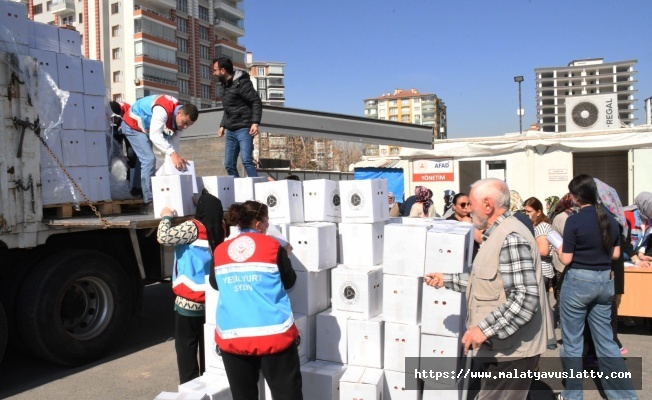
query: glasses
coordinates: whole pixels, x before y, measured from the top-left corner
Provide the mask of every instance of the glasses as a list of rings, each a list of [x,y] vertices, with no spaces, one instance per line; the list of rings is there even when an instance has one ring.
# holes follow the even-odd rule
[[[461,203],[456,204],[462,208],[466,208],[464,207],[470,206],[470,203],[465,202],[461,202]]]

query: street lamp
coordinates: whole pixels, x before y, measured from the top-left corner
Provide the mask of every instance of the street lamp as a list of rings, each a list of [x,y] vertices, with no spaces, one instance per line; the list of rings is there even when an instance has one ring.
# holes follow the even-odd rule
[[[521,106],[521,82],[523,82],[524,78],[523,76],[514,76],[514,81],[518,83],[519,91],[519,107],[517,113],[518,116],[519,114],[519,130],[521,136],[522,134],[522,122],[523,110]]]

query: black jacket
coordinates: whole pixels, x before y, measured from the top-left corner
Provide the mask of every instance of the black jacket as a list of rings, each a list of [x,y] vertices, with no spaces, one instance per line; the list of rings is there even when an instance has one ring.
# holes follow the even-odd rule
[[[225,84],[221,83],[221,95],[224,111],[220,127],[224,127],[230,131],[234,131],[243,128],[250,128],[252,124],[260,124],[262,113],[262,102],[251,81],[248,72],[236,71],[232,79]]]

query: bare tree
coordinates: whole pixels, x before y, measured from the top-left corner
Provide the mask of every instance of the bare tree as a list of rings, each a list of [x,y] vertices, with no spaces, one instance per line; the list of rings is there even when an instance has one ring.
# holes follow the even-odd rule
[[[348,173],[350,165],[359,161],[362,159],[362,150],[360,145],[356,143],[337,141],[333,147],[333,153],[334,169]]]

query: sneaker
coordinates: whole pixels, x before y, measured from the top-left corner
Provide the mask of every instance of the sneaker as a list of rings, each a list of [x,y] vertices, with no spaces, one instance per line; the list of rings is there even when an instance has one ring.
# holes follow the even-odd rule
[[[635,325],[635,321],[630,317],[622,317],[622,321],[625,326],[630,327],[634,327]]]
[[[129,190],[132,197],[136,198],[137,197],[142,197],[142,189],[140,188],[133,188]]]
[[[555,395],[554,399],[557,400],[564,400],[564,398],[561,393],[559,393]]]
[[[153,214],[154,212],[153,206],[153,202],[147,202],[149,203],[144,203],[141,207],[140,214],[142,215],[146,215]]]
[[[555,350],[557,349],[557,345],[555,344],[549,344],[548,346],[547,344],[547,349],[550,350]]]
[[[628,354],[628,349],[627,349],[623,347],[621,348],[620,349],[621,356],[622,354],[623,356],[627,354]]]

